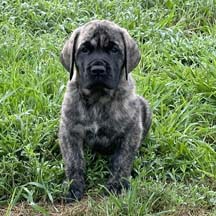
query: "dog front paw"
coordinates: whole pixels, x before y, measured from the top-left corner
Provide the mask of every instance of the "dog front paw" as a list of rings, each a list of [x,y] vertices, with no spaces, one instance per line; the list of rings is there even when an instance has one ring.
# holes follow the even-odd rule
[[[107,183],[107,187],[108,191],[117,195],[118,194],[122,193],[123,190],[128,190],[130,188],[130,184],[128,180],[124,179],[120,181],[115,181],[109,182]]]
[[[67,195],[64,200],[65,200],[66,203],[70,203],[76,201],[80,201],[82,198],[84,194],[84,185],[80,184],[72,184],[70,187],[69,191]]]

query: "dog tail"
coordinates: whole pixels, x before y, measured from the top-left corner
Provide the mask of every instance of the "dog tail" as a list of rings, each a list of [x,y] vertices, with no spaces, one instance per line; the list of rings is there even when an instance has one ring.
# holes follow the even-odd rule
[[[141,97],[139,97],[140,101],[142,116],[143,132],[143,138],[145,138],[150,128],[152,121],[152,112],[149,104],[148,101]]]

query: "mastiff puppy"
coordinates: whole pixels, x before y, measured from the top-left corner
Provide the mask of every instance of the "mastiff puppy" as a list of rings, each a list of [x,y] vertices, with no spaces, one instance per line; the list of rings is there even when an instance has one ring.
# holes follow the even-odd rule
[[[131,169],[134,158],[141,143],[142,138],[146,136],[151,123],[151,112],[147,100],[135,94],[135,85],[130,73],[137,65],[140,60],[140,54],[137,45],[125,29],[120,27],[112,22],[104,20],[96,20],[87,23],[75,30],[65,44],[61,53],[61,62],[66,69],[70,74],[70,79],[68,83],[62,106],[59,136],[61,150],[65,164],[67,178],[72,181],[66,201],[80,200],[83,196],[85,187],[85,164],[83,148],[86,146],[97,152],[110,155],[110,176],[106,186],[109,191],[116,193],[120,193],[124,187],[126,189],[130,186],[127,179],[131,173]]]

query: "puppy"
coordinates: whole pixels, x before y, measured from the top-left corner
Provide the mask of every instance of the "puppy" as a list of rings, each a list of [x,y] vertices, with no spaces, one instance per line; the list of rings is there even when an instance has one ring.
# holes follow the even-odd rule
[[[132,163],[139,147],[141,143],[142,138],[146,136],[151,124],[151,112],[148,102],[140,96],[136,95],[134,82],[130,73],[137,65],[140,60],[140,54],[137,45],[125,29],[120,27],[112,22],[104,20],[94,20],[82,26],[75,30],[65,44],[61,54],[61,62],[65,68],[70,74],[70,80],[68,83],[62,106],[59,135],[61,151],[65,163],[66,175],[69,180],[72,180],[66,201],[70,202],[75,200],[79,200],[83,197],[85,186],[85,164],[83,148],[86,146],[94,151],[104,154],[110,154],[110,176],[106,186],[108,190],[117,194],[121,192],[123,188],[127,189],[129,186],[128,178],[131,173]]]

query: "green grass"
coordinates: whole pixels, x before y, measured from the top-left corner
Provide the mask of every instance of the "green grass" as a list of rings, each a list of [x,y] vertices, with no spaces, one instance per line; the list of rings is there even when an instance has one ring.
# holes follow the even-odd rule
[[[24,211],[32,211],[31,215],[67,212],[71,211],[75,215],[190,215],[216,215],[216,61],[216,0],[182,0],[122,1],[62,1],[58,0],[50,1],[39,0],[31,1],[11,0],[13,1],[0,1],[0,142],[0,215],[16,215],[16,205]],[[59,55],[64,42],[70,32],[80,25],[95,18],[111,20],[126,28],[137,41],[142,54],[142,61],[132,74],[137,83],[137,92],[149,100],[153,111],[153,122],[151,130],[134,163],[133,173],[136,177],[131,179],[132,189],[120,196],[101,197],[100,192],[107,173],[107,165],[103,158],[99,157],[96,161],[90,154],[86,155],[88,168],[87,184],[88,188],[85,199],[81,202],[64,208],[56,203],[67,189],[67,185],[64,181],[63,163],[58,144],[57,136],[61,103],[68,77],[59,60]],[[20,206],[23,201],[25,208]]]

